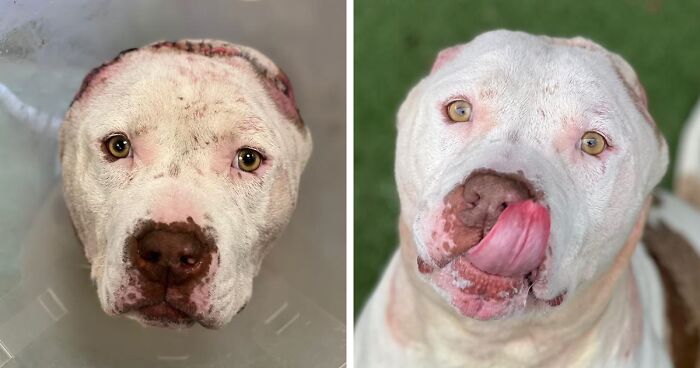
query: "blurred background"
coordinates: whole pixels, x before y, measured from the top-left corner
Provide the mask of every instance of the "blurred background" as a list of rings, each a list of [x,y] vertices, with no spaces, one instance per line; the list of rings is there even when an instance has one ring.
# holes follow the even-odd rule
[[[394,180],[395,117],[399,106],[411,87],[428,73],[437,53],[448,46],[465,43],[484,31],[502,28],[561,37],[584,36],[623,56],[635,68],[648,95],[650,112],[668,141],[672,159],[675,155],[680,129],[700,94],[700,30],[697,19],[700,14],[700,1],[625,0],[613,1],[601,0],[515,1],[501,0],[479,1],[364,0],[355,0],[354,49],[354,117],[354,176],[354,240],[354,311],[357,316],[380,276],[386,263],[397,246],[397,225],[399,206]],[[667,174],[662,183],[664,187],[671,188],[671,175]]]
[[[223,330],[209,331],[199,328],[178,332],[144,329],[129,320],[109,318],[100,311],[80,245],[75,238],[60,195],[60,180],[56,170],[56,135],[34,132],[10,116],[0,103],[0,367],[157,366],[218,367],[284,367],[339,367],[345,360],[345,203],[346,5],[344,0],[217,0],[197,2],[184,0],[131,1],[101,0],[8,0],[0,2],[0,81],[25,102],[51,114],[62,117],[87,71],[125,50],[159,40],[176,40],[182,38],[217,38],[254,47],[283,67],[293,84],[299,109],[312,134],[315,148],[302,179],[298,205],[290,224],[265,260],[254,289],[252,303]],[[319,352],[309,352],[310,345],[318,348]]]

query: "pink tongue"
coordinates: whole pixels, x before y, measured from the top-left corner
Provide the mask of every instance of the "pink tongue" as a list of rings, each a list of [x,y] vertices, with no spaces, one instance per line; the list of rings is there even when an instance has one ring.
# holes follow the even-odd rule
[[[480,243],[470,249],[467,253],[468,260],[475,266],[481,270],[491,274],[509,277],[515,277],[522,276],[535,269],[542,262],[546,252],[550,229],[550,217],[547,209],[531,200],[527,200],[509,205],[502,213],[494,226],[487,235]]]

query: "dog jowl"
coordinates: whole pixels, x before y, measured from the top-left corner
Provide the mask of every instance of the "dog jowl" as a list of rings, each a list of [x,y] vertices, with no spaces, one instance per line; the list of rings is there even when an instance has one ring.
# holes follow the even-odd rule
[[[126,51],[87,74],[61,126],[60,144],[65,198],[74,224],[86,253],[102,307],[109,314],[124,315],[147,325],[177,327],[198,323],[211,328],[221,327],[243,308],[251,296],[253,279],[268,248],[287,223],[295,205],[300,177],[311,151],[311,139],[299,113],[290,81],[279,67],[255,49],[214,40],[185,40],[176,42],[161,42]]]

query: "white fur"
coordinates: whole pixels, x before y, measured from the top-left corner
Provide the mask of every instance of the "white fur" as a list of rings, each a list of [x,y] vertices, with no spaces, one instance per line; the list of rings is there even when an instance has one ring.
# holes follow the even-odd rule
[[[676,192],[685,199],[692,202],[700,209],[700,99],[689,116],[689,117],[680,136],[675,173]]]
[[[116,295],[128,280],[129,266],[124,260],[125,239],[132,233],[138,221],[153,218],[160,207],[184,206],[178,217],[166,212],[167,221],[184,221],[191,215],[201,226],[213,229],[220,261],[212,283],[209,299],[212,309],[203,316],[207,326],[216,327],[228,322],[251,296],[253,278],[257,273],[268,246],[287,223],[295,205],[300,176],[311,151],[311,140],[307,129],[297,126],[279,111],[249,64],[241,59],[203,56],[182,52],[158,52],[145,48],[124,55],[109,73],[107,82],[93,88],[73,104],[61,129],[62,160],[65,197],[73,220],[91,266],[101,304],[106,312],[115,313]],[[100,147],[102,140],[112,132],[126,132],[132,141],[134,157],[107,163]],[[255,174],[244,173],[232,167],[236,151],[245,146],[262,149],[269,160]],[[252,54],[271,71],[278,70],[274,64],[255,50],[219,42],[206,41],[229,47],[237,47]]]
[[[690,115],[685,125],[679,146],[678,161],[676,168],[677,176],[689,174],[694,175],[700,179],[700,99]]]
[[[663,307],[659,277],[645,252],[637,248],[628,267],[637,232],[632,231],[643,224],[645,203],[664,173],[668,162],[666,143],[645,115],[643,90],[630,66],[621,58],[582,38],[568,40],[534,36],[519,32],[497,31],[483,34],[467,44],[448,50],[450,56],[441,55],[433,72],[412,89],[399,111],[396,159],[396,177],[401,205],[401,220],[408,230],[402,236],[400,249],[358,322],[356,340],[358,366],[365,367],[522,367],[526,366],[637,367],[664,367],[670,364],[661,340]],[[444,296],[417,273],[415,254],[425,255],[431,216],[448,192],[479,167],[513,173],[520,172],[542,191],[552,217],[548,280],[534,283],[533,294],[539,300],[551,299],[565,291],[564,303],[555,309],[529,299],[525,307],[494,321],[475,321],[458,313]],[[467,123],[447,124],[440,109],[455,96],[466,97],[473,105],[473,120]],[[612,149],[595,158],[580,151],[580,136],[591,129],[605,134]],[[403,306],[414,311],[399,316],[398,328],[387,325],[388,315],[396,316],[387,295],[392,281]],[[643,323],[643,337],[628,351],[630,325]],[[631,308],[643,302],[642,322],[633,320]],[[396,330],[407,331],[404,341],[396,337]]]

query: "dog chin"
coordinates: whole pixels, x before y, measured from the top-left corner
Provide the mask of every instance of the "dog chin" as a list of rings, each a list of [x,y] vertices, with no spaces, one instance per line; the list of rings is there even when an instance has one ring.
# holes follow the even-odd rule
[[[551,261],[551,257],[546,257],[538,267],[530,273],[522,277],[506,277],[489,274],[476,268],[465,257],[457,257],[441,267],[432,267],[418,256],[417,263],[419,272],[440,296],[461,315],[470,318],[483,321],[507,319],[526,315],[532,312],[543,312],[558,306],[564,301],[565,293],[561,293],[554,298],[548,299],[541,296],[545,294],[548,288],[547,276]]]
[[[145,317],[137,312],[130,312],[124,315],[124,316],[137,322],[143,327],[153,327],[171,329],[186,329],[194,326],[196,321],[192,319],[186,320],[178,320],[152,319]]]
[[[159,315],[150,310],[145,310],[148,308],[142,308],[139,310],[132,310],[121,315],[135,321],[144,327],[153,327],[173,329],[183,329],[193,327],[197,321],[195,319],[180,312],[171,312],[172,315],[166,316]]]

